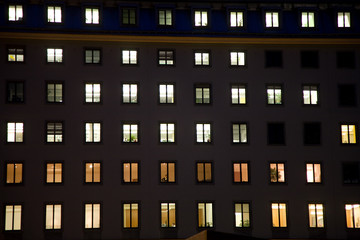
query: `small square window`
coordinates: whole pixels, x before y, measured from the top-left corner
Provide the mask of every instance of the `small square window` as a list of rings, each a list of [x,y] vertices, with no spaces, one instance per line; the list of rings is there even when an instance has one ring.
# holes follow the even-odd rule
[[[357,204],[345,204],[346,220],[346,227],[348,228],[352,228],[359,229],[360,227],[360,203],[355,203]]]
[[[173,16],[172,10],[168,9],[161,9],[159,10],[158,11],[158,25],[161,26],[172,26],[173,24]]]
[[[5,231],[19,231],[22,229],[22,225],[21,221],[22,217],[22,205],[5,205]]]
[[[315,26],[315,13],[313,12],[301,12],[301,27],[304,28],[314,28]]]
[[[267,104],[270,105],[281,105],[283,104],[282,93],[282,85],[267,85]]]
[[[317,85],[303,85],[303,104],[306,105],[318,105],[318,102],[319,90]]]
[[[250,204],[248,203],[235,203],[235,227],[238,228],[248,228],[251,226],[250,223]]]
[[[10,103],[24,103],[24,82],[16,81],[10,81],[8,82],[7,83],[7,102]]]
[[[46,142],[49,143],[62,143],[63,141],[63,123],[61,122],[47,122],[46,125]]]
[[[134,162],[130,163],[131,162],[126,162],[124,163],[123,164],[123,183],[138,183],[139,181],[139,164]]]
[[[24,132],[24,123],[22,122],[8,122],[7,125],[7,143],[21,143],[25,140],[23,138]]]
[[[270,163],[270,182],[273,183],[284,183],[285,181],[285,164],[283,163]]]
[[[321,163],[307,163],[306,166],[306,173],[307,183],[320,183],[322,182],[321,169]]]
[[[286,228],[287,226],[287,208],[286,203],[273,203],[271,204],[272,212],[272,227],[275,228]]]
[[[199,143],[210,143],[212,142],[211,133],[211,124],[209,123],[199,123],[197,124],[196,125],[196,142]]]
[[[50,23],[62,23],[62,7],[60,6],[48,6],[47,9],[47,22]]]
[[[282,51],[270,50],[272,51],[265,51],[265,67],[268,68],[280,68],[283,66],[283,62]]]
[[[249,183],[249,164],[245,162],[240,162],[242,163],[233,163],[233,182],[236,183]]]
[[[194,54],[195,67],[196,66],[209,66],[210,64],[210,52],[204,52],[196,51]]]
[[[244,12],[242,11],[230,11],[229,15],[230,17],[230,26],[231,28],[235,28],[244,27]]]
[[[268,123],[267,127],[268,137],[268,144],[271,145],[284,145],[285,143],[285,127],[284,123]]]
[[[63,101],[63,92],[64,88],[63,87],[63,83],[57,82],[50,82],[46,84],[46,95],[47,93],[46,101],[49,103],[62,103]]]
[[[174,93],[175,85],[173,84],[159,84],[159,103],[162,104],[171,104],[175,103],[175,91]]]
[[[230,54],[230,66],[245,66],[245,52],[242,52],[238,51],[240,52],[231,51]]]
[[[207,162],[203,162],[201,163],[197,163],[197,182],[200,183],[209,183],[213,182],[212,171],[212,163]]]
[[[359,162],[345,162],[342,164],[343,178],[343,183],[346,184],[359,184],[360,182],[360,166]]]
[[[102,226],[100,224],[101,214],[101,207],[100,203],[87,203],[89,204],[85,204],[85,229],[98,229]]]
[[[85,183],[99,183],[101,182],[101,178],[100,173],[101,175],[101,163],[85,163]]]
[[[85,102],[88,103],[100,103],[101,101],[101,84],[96,83],[85,83]]]
[[[175,60],[174,51],[175,50],[159,50],[158,53],[158,62],[159,66],[165,66],[174,65]]]
[[[85,24],[92,25],[96,25],[100,23],[100,9],[96,7],[86,7],[85,10]]]
[[[211,86],[208,84],[196,84],[195,87],[195,104],[211,104]]]
[[[124,203],[123,206],[123,228],[128,229],[134,228],[138,228],[139,226],[139,204],[137,203]]]
[[[160,123],[160,143],[175,143],[175,123]]]
[[[10,62],[23,63],[25,60],[25,51],[23,47],[9,47],[8,49],[7,47],[8,56],[7,61]]]
[[[247,94],[246,96],[247,89],[246,85],[240,84],[232,84],[231,87],[231,104],[236,105],[245,105],[247,102]]]
[[[280,25],[279,16],[279,12],[272,12],[268,11],[270,12],[265,12],[265,24],[266,28],[278,28]]]
[[[321,123],[315,122],[307,122],[309,123],[304,123],[304,145],[317,145],[321,144]]]
[[[138,84],[134,83],[133,84],[127,83],[123,84],[122,85],[122,102],[125,103],[134,104],[138,103]]]
[[[51,184],[58,184],[63,182],[63,164],[61,163],[47,163],[46,166],[46,183]]]
[[[89,122],[85,123],[85,142],[88,143],[100,143],[101,141],[101,123],[97,122]]]
[[[239,143],[245,144],[248,143],[248,128],[247,123],[233,123],[232,126],[232,143],[238,144]]]
[[[23,183],[23,164],[21,163],[7,163],[6,166],[6,184],[19,184]]]
[[[8,10],[8,20],[12,22],[20,22],[24,20],[23,6],[21,5],[9,5]]]
[[[324,218],[325,220],[324,213],[324,208],[323,204],[308,204],[309,223],[309,227],[312,228],[324,228]]]
[[[45,207],[45,229],[48,230],[56,230],[61,229],[61,225],[62,221],[61,222],[62,216],[62,205],[60,204],[47,204]]]
[[[48,48],[47,51],[47,63],[62,63],[63,61],[63,49],[59,48]]]
[[[350,12],[338,12],[337,15],[337,24],[338,28],[350,28],[351,26]]]
[[[194,11],[194,23],[195,27],[204,27],[208,26],[208,11],[206,10],[198,10]]]
[[[173,162],[161,162],[160,165],[160,182],[163,183],[174,183],[176,182],[175,173],[175,163]]]
[[[338,96],[339,106],[344,107],[353,107],[357,106],[357,100],[356,89],[356,85],[350,84],[341,84],[339,85],[338,86]]]
[[[138,64],[137,57],[138,53],[137,50],[122,50],[122,64],[125,65],[136,65]]]
[[[356,134],[356,128],[357,128],[355,124],[341,124],[341,143],[344,144],[356,144],[357,137]]]
[[[138,133],[139,129],[139,125],[135,123],[124,123],[123,126],[123,143],[138,143],[139,141]]]
[[[176,227],[176,204],[174,203],[161,203],[161,227],[164,228],[172,228]]]
[[[101,50],[99,49],[85,49],[85,64],[100,64],[101,62]]]
[[[207,202],[200,202],[197,204],[198,210],[198,227],[201,228],[212,228],[214,227],[213,210],[213,203]]]
[[[300,55],[301,57],[301,67],[304,68],[318,68],[319,66],[319,56],[318,51],[301,51]]]
[[[351,51],[340,51],[336,53],[336,58],[337,68],[354,69],[355,67],[356,58],[355,57],[355,52]]]
[[[125,25],[129,26],[133,26],[137,24],[136,21],[136,8],[122,8],[122,24]]]

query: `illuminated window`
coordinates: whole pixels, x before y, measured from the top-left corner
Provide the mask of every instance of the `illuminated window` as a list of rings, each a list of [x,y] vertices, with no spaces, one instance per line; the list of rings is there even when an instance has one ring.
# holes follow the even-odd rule
[[[309,220],[309,227],[312,228],[324,228],[324,209],[323,204],[308,204]]]
[[[249,165],[250,164],[242,162],[244,163],[233,163],[233,182],[236,183],[248,183],[249,181]]]
[[[311,28],[315,27],[315,13],[313,12],[302,12],[301,15],[301,27],[306,28]]]
[[[47,128],[46,131],[47,135],[46,142],[49,143],[59,143],[63,142],[63,123],[61,122],[47,122],[46,127]]]
[[[269,123],[267,124],[268,136],[268,144],[270,145],[274,145],[285,144],[285,127],[284,123]]]
[[[87,122],[89,123],[85,123],[85,142],[88,143],[100,143],[101,141],[101,123],[91,122]]]
[[[169,162],[161,162],[160,165],[160,182],[163,183],[175,183],[176,180],[175,175],[175,163]]]
[[[346,218],[346,224],[347,228],[360,228],[360,204],[345,204]]]
[[[198,227],[201,228],[210,228],[214,227],[213,218],[213,204],[204,202],[205,203],[198,203]]]
[[[138,183],[139,181],[139,165],[138,163],[134,163],[126,162],[124,163],[123,164],[123,182],[126,183]]]
[[[62,182],[63,168],[62,170],[63,164],[61,163],[47,163],[46,166],[46,183],[62,183]]]
[[[285,181],[285,164],[283,163],[270,163],[270,179],[271,183],[284,183]]]
[[[168,9],[160,9],[158,12],[158,24],[161,26],[172,26],[172,10]]]
[[[343,178],[343,183],[346,184],[359,184],[360,182],[360,164],[357,162],[343,162],[342,164],[342,168],[343,174],[342,172]]]
[[[175,60],[174,57],[174,50],[159,50],[158,53],[158,63],[160,66],[173,65],[174,65]]]
[[[11,47],[7,49],[8,53],[7,61],[10,62],[18,62],[22,63],[26,60],[24,58],[25,52],[24,48],[18,47]]]
[[[211,102],[211,88],[210,84],[196,84],[195,87],[195,103],[198,104],[210,104]]]
[[[200,183],[209,183],[213,181],[212,176],[212,163],[207,162],[203,162],[201,163],[197,163],[197,182]]]
[[[249,228],[250,226],[250,204],[248,203],[235,203],[235,227],[240,228]]]
[[[45,229],[49,230],[50,229],[61,229],[62,211],[62,205],[60,204],[47,204],[45,208],[46,210],[46,217]]]
[[[23,142],[24,127],[24,123],[20,122],[8,122],[7,125],[7,142],[10,143],[18,143]]]
[[[272,226],[275,228],[280,228],[287,227],[287,216],[286,203],[273,203],[271,204],[272,210]]]
[[[240,105],[245,104],[247,103],[246,90],[246,85],[238,84],[235,84],[231,85],[231,103],[235,105]]]
[[[19,184],[23,182],[23,164],[21,163],[7,163],[6,166],[6,184]]]
[[[50,23],[61,23],[62,21],[62,8],[59,6],[48,6],[47,9],[47,22]]]
[[[241,11],[230,11],[230,27],[243,27],[244,25],[244,13]]]
[[[230,52],[230,65],[233,66],[245,66],[245,52]]]
[[[169,228],[176,227],[176,204],[174,203],[161,203],[161,227],[164,228]]]
[[[122,24],[125,25],[136,25],[136,9],[134,8],[123,8],[122,11]]]
[[[208,11],[204,10],[198,10],[194,12],[194,23],[195,27],[204,27],[208,26]]]
[[[100,175],[101,171],[101,163],[85,163],[85,183],[100,183],[101,181]]]
[[[233,134],[232,143],[248,143],[247,125],[246,123],[233,123],[232,126],[232,132]]]
[[[55,83],[47,83],[46,86],[46,92],[47,96],[46,99],[48,103],[62,103],[63,101],[63,83],[57,83],[53,82]]]
[[[356,144],[356,125],[352,124],[341,124],[341,143],[344,144]]]
[[[200,124],[196,124],[196,142],[199,143],[211,143],[212,139],[211,138],[211,124],[207,123],[198,123]]]
[[[17,22],[23,21],[23,6],[21,5],[9,5],[8,12],[8,20],[11,21],[19,21]]]
[[[175,124],[173,123],[160,123],[160,143],[174,143],[175,141]]]
[[[101,84],[87,83],[85,85],[85,102],[88,103],[100,103],[101,101]]]
[[[307,162],[306,167],[307,183],[321,183],[322,179],[321,178],[321,164],[319,163],[308,163]]]
[[[24,82],[14,81],[9,81],[11,82],[7,82],[7,102],[12,103],[23,103],[24,101]]]
[[[136,65],[137,63],[137,50],[122,50],[122,64],[127,65]]]
[[[319,66],[319,55],[318,51],[314,51],[308,50],[310,51],[302,51],[300,52],[301,62],[301,67],[304,68],[318,68]]]
[[[85,63],[88,64],[100,64],[101,62],[101,50],[99,49],[85,49]]]
[[[279,12],[266,12],[265,15],[265,24],[266,28],[274,28],[279,27]]]
[[[59,48],[48,48],[47,51],[47,63],[62,63],[63,61],[63,49]]]
[[[138,103],[138,84],[133,84],[125,83],[127,84],[122,84],[122,99],[123,103],[128,103],[133,104]]]
[[[5,208],[5,231],[16,231],[21,230],[21,226],[22,210],[22,205],[6,205]]]
[[[137,203],[124,203],[123,206],[123,228],[138,228],[139,226],[139,204]]]
[[[99,24],[100,22],[99,8],[93,7],[86,7],[85,10],[85,23],[88,24]]]
[[[175,86],[174,84],[159,84],[159,100],[160,104],[173,104],[175,101],[175,94],[174,90]]]
[[[303,88],[303,104],[306,105],[317,105],[318,103],[318,86],[314,85],[304,85]]]
[[[355,84],[339,84],[338,87],[338,96],[339,106],[344,107],[356,107],[357,105],[358,98],[357,93],[357,88]]]
[[[337,15],[337,19],[338,27],[341,28],[349,28],[351,25],[350,16],[350,12],[338,12]]]
[[[90,204],[85,204],[85,229],[96,229],[100,228],[100,211],[101,205],[98,203],[88,203]]]
[[[194,53],[195,66],[209,66],[210,64],[210,52],[200,52],[198,51]]]
[[[270,105],[279,105],[283,104],[282,97],[282,86],[280,85],[268,85],[267,88],[267,104]]]
[[[138,128],[139,128],[138,124],[123,124],[123,143],[135,143],[139,142],[138,135]]]

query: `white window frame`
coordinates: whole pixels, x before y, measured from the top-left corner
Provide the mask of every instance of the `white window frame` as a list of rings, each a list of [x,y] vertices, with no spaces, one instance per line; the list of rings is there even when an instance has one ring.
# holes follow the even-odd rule
[[[197,123],[196,126],[196,143],[212,143],[212,138],[211,123]]]
[[[266,11],[265,14],[265,27],[268,28],[278,28],[280,25],[280,13],[277,11]]]
[[[99,83],[85,83],[85,103],[101,103],[101,84]]]
[[[10,231],[18,231],[22,230],[22,205],[18,204],[15,204],[11,205],[6,205],[5,208],[5,224],[4,230],[5,228],[5,232]]]
[[[22,122],[8,122],[7,125],[7,143],[20,143],[24,142],[24,123]]]
[[[209,202],[199,202],[198,204],[197,202],[198,216],[198,228],[213,228],[214,226],[213,211],[213,203]],[[203,211],[201,214],[200,210],[203,209]]]
[[[62,223],[62,204],[46,204],[45,209],[45,229],[48,230],[57,230],[61,229]]]
[[[85,125],[85,142],[88,143],[100,143],[101,141],[101,127],[102,127],[100,122],[86,122]]]
[[[101,204],[99,203],[87,203],[84,205],[85,219],[84,225],[85,229],[97,229],[101,228]]]
[[[138,63],[138,51],[136,50],[132,50],[128,49],[126,50],[122,50],[122,64],[125,65],[137,65]]]
[[[55,24],[62,23],[62,8],[63,7],[54,5],[50,5],[48,6],[47,7],[47,21],[48,23]]]
[[[194,54],[194,65],[197,66],[210,66],[210,52],[208,51],[204,52],[196,51]]]
[[[209,11],[207,10],[195,10],[194,13],[194,26],[197,27],[207,27],[209,22]]]
[[[319,91],[319,89],[317,85],[303,85],[303,104],[306,105],[318,105]]]
[[[100,11],[99,7],[85,7],[84,11],[85,17],[85,24],[90,25],[96,25],[100,24]]]
[[[238,10],[231,10],[229,13],[229,23],[231,28],[239,28],[244,27],[244,11]]]
[[[63,49],[61,48],[47,48],[47,63],[63,63]]]

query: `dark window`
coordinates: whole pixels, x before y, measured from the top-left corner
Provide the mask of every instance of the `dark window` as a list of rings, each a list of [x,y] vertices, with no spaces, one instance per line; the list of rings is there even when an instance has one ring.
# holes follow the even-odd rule
[[[318,68],[319,66],[319,56],[318,51],[301,51],[301,67],[304,68]]]
[[[313,145],[320,144],[321,140],[321,124],[319,123],[304,123],[304,144],[307,145]]]
[[[265,54],[265,67],[269,67],[267,68],[274,67],[282,67],[283,64],[282,53],[281,51],[266,51]]]
[[[268,144],[285,144],[285,128],[284,123],[268,123],[267,129],[268,131]]]
[[[347,84],[343,84],[338,86],[339,104],[341,106],[357,106],[356,87],[355,85]]]
[[[355,53],[353,52],[337,52],[336,57],[337,63],[337,67],[340,68],[355,68]]]
[[[22,82],[8,82],[7,85],[7,102],[12,103],[23,103],[24,101],[24,83]]]
[[[348,162],[342,164],[343,174],[343,183],[348,184],[359,184],[360,182],[360,173],[359,168],[360,164],[357,162]]]
[[[123,8],[122,11],[122,24],[125,25],[136,25],[136,9],[134,8]]]

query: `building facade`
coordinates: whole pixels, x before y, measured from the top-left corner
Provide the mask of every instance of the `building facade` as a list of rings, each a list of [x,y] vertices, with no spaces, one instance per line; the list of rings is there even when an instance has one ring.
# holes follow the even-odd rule
[[[360,55],[360,4],[356,1],[294,1],[156,1],[0,1],[0,172],[0,239],[183,239],[207,229],[262,238],[335,239],[360,239],[360,158],[359,137],[360,111],[359,107]]]

